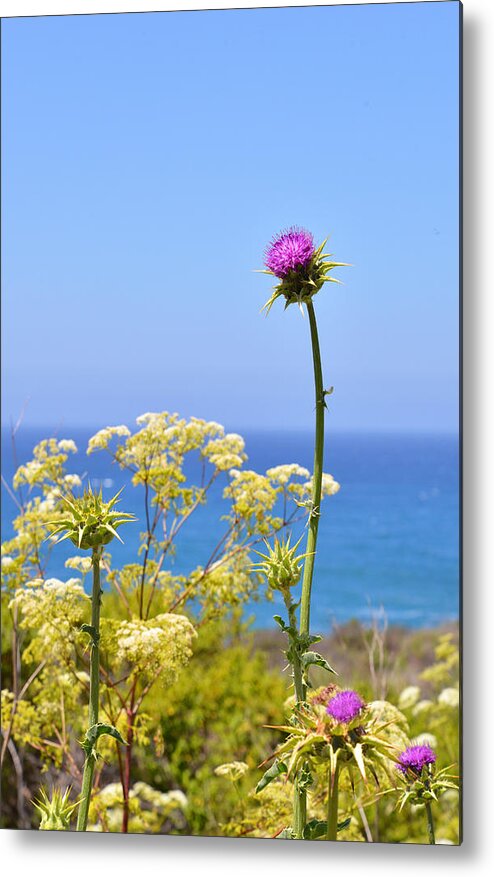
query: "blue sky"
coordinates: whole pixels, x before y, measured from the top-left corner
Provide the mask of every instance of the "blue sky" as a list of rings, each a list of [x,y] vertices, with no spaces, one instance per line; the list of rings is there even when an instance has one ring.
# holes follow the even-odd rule
[[[16,419],[27,399],[25,425],[103,425],[131,421],[143,411],[168,409],[224,422],[230,429],[311,427],[314,407],[308,321],[294,308],[274,307],[267,320],[258,312],[270,293],[270,278],[256,274],[266,243],[277,230],[295,223],[311,229],[318,241],[330,234],[331,252],[354,267],[339,270],[345,286],[329,285],[316,298],[326,385],[333,384],[330,429],[456,431],[458,408],[458,2],[34,18],[3,20],[3,423]]]

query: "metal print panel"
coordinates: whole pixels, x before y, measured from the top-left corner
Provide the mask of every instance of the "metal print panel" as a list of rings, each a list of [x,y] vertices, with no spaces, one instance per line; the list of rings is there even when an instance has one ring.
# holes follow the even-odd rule
[[[461,3],[435,2],[20,18],[3,19],[3,210],[2,617],[2,828],[280,839],[295,842],[460,844],[459,588],[459,228]]]

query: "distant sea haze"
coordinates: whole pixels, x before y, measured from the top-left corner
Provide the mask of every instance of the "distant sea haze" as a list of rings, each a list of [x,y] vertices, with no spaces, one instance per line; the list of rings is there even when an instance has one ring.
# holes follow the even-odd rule
[[[313,592],[312,629],[326,634],[334,622],[343,623],[353,618],[367,623],[382,606],[390,623],[416,628],[433,626],[459,618],[459,445],[457,435],[333,434],[327,429],[324,468],[342,485],[339,493],[323,501]],[[224,527],[221,517],[229,509],[219,486],[210,496],[207,504],[192,515],[180,535],[175,558],[169,560],[171,570],[183,574],[206,562]],[[80,453],[69,456],[68,471],[88,476],[93,483],[101,483],[108,496],[125,484],[122,506],[144,520],[142,493],[129,485],[130,475],[118,468],[104,451],[86,457],[87,440],[95,430],[64,427],[58,438],[74,438]],[[243,432],[248,456],[246,467],[262,472],[273,465],[296,462],[312,470],[312,436],[308,433]],[[124,545],[111,543],[114,567],[135,560],[138,534],[145,527],[142,523],[126,528]],[[34,444],[51,433],[42,429],[21,428],[16,437],[17,464],[30,460]],[[255,616],[255,627],[271,627],[273,613],[279,610],[278,602],[259,601],[247,607],[248,614]],[[63,544],[53,554],[49,574],[64,579],[76,574],[63,566],[65,558],[76,552]],[[14,503],[2,488],[2,539],[10,538],[15,511]],[[10,483],[14,469],[12,448],[8,431],[2,429],[2,474]]]

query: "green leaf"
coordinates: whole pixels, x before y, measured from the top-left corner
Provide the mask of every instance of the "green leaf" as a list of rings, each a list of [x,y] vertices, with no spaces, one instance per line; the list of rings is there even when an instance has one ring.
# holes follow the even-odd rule
[[[362,744],[358,742],[353,749],[354,758],[357,763],[360,772],[364,781],[367,782],[363,753]]]
[[[81,744],[89,758],[91,756],[96,757],[96,753],[94,748],[97,741],[102,735],[108,735],[112,737],[122,744],[127,745],[120,733],[113,725],[102,723],[98,723],[89,728],[84,739]]]
[[[287,767],[285,763],[276,759],[267,771],[266,771],[256,787],[255,792],[258,793],[263,789],[271,782],[279,776],[283,774],[287,773]]]
[[[350,825],[351,821],[351,817],[349,817],[344,820],[343,821],[338,823],[337,827],[337,831],[340,831],[346,828]]]
[[[303,839],[314,840],[327,835],[327,821],[313,819],[305,826]],[[340,831],[348,827],[351,821],[351,817],[349,817],[343,821],[338,823],[337,830]]]
[[[320,635],[308,635],[307,638],[306,643],[307,641],[307,646],[312,645],[322,640],[322,636]]]
[[[306,824],[303,835],[304,839],[310,840],[314,840],[327,834],[327,822],[315,819],[313,819]]]
[[[315,665],[321,667],[331,673],[337,675],[336,671],[332,668],[323,656],[316,652],[312,651],[307,651],[301,657],[301,662],[304,674],[311,665]]]
[[[87,624],[82,624],[80,628],[81,632],[87,633],[91,638],[95,646],[99,642],[100,636],[97,632],[95,627]]]
[[[297,777],[297,784],[299,789],[307,791],[313,784],[314,780],[310,769],[308,763],[305,763]]]

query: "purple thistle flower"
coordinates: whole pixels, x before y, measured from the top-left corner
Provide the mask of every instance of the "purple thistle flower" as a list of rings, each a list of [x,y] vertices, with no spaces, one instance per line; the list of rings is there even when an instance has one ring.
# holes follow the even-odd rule
[[[357,717],[359,713],[365,706],[364,702],[356,692],[352,690],[344,690],[335,695],[329,702],[326,708],[326,712],[338,722],[343,723],[348,723]]]
[[[273,274],[282,279],[286,277],[290,271],[306,267],[315,253],[315,248],[312,234],[307,230],[295,227],[291,227],[275,236],[265,251],[265,265]]]
[[[433,749],[427,745],[417,745],[408,747],[399,756],[397,765],[397,769],[401,771],[404,775],[410,770],[417,774],[420,774],[424,766],[435,763],[436,759],[436,755]]]

